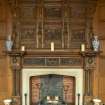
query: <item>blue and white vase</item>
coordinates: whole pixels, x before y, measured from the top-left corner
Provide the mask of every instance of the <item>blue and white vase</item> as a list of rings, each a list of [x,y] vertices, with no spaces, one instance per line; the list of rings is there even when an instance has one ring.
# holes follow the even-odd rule
[[[94,36],[92,42],[92,46],[94,51],[97,51],[95,52],[99,51],[100,45],[100,43],[98,39],[98,36]]]
[[[6,49],[8,51],[12,51],[13,43],[12,39],[11,41],[11,36],[8,36],[8,37],[5,43]]]

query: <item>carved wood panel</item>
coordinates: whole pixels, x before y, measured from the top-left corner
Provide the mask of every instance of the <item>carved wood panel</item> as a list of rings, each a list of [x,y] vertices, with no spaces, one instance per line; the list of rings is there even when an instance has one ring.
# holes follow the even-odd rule
[[[70,0],[34,0],[25,0],[19,1],[17,0],[18,3],[15,5],[17,6],[16,11],[18,13],[16,16],[17,19],[14,20],[16,20],[16,33],[18,33],[19,39],[18,43],[16,44],[21,44],[18,46],[25,45],[27,49],[33,49],[42,48],[47,49],[45,48],[50,48],[50,43],[53,41],[55,44],[55,48],[80,48],[80,44],[86,41],[88,41],[88,36],[92,26],[92,18],[95,8],[95,6],[96,0],[92,1],[90,0],[85,1],[79,0],[74,0],[68,1]],[[17,25],[18,21],[19,23],[19,25]]]
[[[82,66],[82,62],[81,58],[77,57],[79,58],[73,57],[26,57],[25,59],[24,57],[23,63],[24,67],[73,67],[71,68],[76,67],[81,67]]]

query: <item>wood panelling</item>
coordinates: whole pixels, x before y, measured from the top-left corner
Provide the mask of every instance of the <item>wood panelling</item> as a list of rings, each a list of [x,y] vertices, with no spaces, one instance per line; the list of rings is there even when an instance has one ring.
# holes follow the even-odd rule
[[[99,91],[98,89],[99,93],[99,97],[105,102],[105,56],[101,56],[99,62],[99,82],[98,87],[99,85]]]
[[[105,11],[104,13],[105,8],[105,4],[101,5],[99,7],[99,20],[103,22],[105,21]]]
[[[4,54],[3,53],[4,49],[5,51],[5,45],[4,40],[0,40],[0,49],[3,49],[1,50],[0,51],[0,56],[6,55]]]
[[[100,76],[105,77],[104,73],[105,75],[105,56],[100,56],[99,63],[99,76],[102,77]]]
[[[97,64],[98,62],[97,69],[95,72],[95,77],[97,77],[95,81],[94,80],[95,86],[97,88],[93,88],[96,89],[97,96],[102,99],[103,102],[105,102],[105,37],[104,39],[105,35],[105,11],[104,13],[105,7],[105,1],[103,0],[99,0],[98,2],[95,16],[94,27],[95,34],[103,37],[104,38],[100,38],[101,45],[101,49],[103,52],[99,58]]]
[[[89,0],[85,1],[79,0],[70,0],[72,1],[65,0],[61,0],[57,1],[57,0],[52,1],[46,0],[38,0],[34,1],[32,0],[28,1],[28,2],[24,0],[20,1],[17,0],[17,3],[15,3],[15,9],[16,17],[13,18],[15,27],[13,30],[15,33],[16,42],[15,44],[15,48],[19,48],[21,45],[25,45],[27,49],[28,50],[32,49],[34,50],[38,48],[43,49],[43,50],[46,49],[50,48],[50,44],[53,40],[56,49],[67,49],[74,48],[79,49],[81,43],[88,42],[89,37],[89,33],[91,30],[92,22],[92,18],[94,13],[96,4],[96,0],[93,1]]]
[[[104,77],[100,77],[99,80],[99,97],[103,100],[101,101],[105,102],[105,75]]]
[[[95,83],[94,86],[94,90],[95,94],[93,95],[97,95],[105,104],[105,11],[104,13],[105,7],[105,0],[98,0],[96,11],[94,18],[94,23],[93,27],[95,34],[96,35],[100,36],[100,45],[101,43],[100,47],[102,51],[101,55],[98,59],[97,64],[98,64],[96,70],[95,72],[94,70],[94,74],[96,74],[93,76],[97,77],[94,82]]]
[[[7,0],[0,0],[0,105],[3,105],[3,99],[11,97],[12,91],[12,86],[11,88],[12,84],[12,76],[10,66],[8,62],[8,56],[7,58],[3,52],[5,51],[5,43],[6,37],[9,33],[10,35],[12,30],[11,27],[11,23],[10,14],[10,10],[8,5],[6,1]]]
[[[0,21],[5,21],[6,18],[6,14],[4,13],[6,13],[6,9],[4,9],[4,2],[1,1],[0,4]]]
[[[1,100],[8,97],[8,82],[7,69],[6,64],[7,66],[7,59],[3,57],[1,58],[0,56],[0,100]]]
[[[10,20],[10,10],[7,4],[5,1],[2,1],[0,2],[0,36],[3,37],[2,39],[6,39],[6,37],[8,34],[12,34],[10,33],[11,27],[10,26],[12,25],[10,24],[11,20]],[[1,39],[1,38],[0,38]]]
[[[96,35],[102,36],[105,37],[105,11],[104,13],[105,7],[105,1],[103,0],[104,1],[100,0],[99,0],[97,4],[96,12],[94,16],[94,20],[96,21],[92,22],[95,24],[93,24],[94,26],[93,27]]]

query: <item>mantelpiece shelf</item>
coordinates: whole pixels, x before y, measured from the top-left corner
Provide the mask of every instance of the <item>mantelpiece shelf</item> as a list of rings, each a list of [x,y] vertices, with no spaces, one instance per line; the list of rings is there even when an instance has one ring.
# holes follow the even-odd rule
[[[6,51],[5,53],[10,56],[79,56],[80,55],[80,51],[76,50],[74,51],[73,49],[72,51],[68,50],[60,50],[50,51],[49,49],[43,50],[39,49],[37,50],[28,50],[22,51],[18,50]]]
[[[78,50],[71,50],[73,51],[67,50],[54,50],[56,51],[44,50],[45,51],[41,50],[28,50],[24,51],[15,50],[11,51],[6,51],[6,53],[10,56],[39,56],[37,55],[42,56],[78,56],[82,55],[83,56],[95,56],[100,54],[101,52],[102,54],[102,51],[98,51],[98,52],[90,50],[85,50],[87,51],[82,52]]]
[[[81,52],[79,53],[83,56],[96,56],[100,54],[101,53],[103,52],[101,51],[94,51],[90,50],[90,51]]]
[[[26,55],[29,56],[39,56],[37,55],[42,56],[78,56],[79,55],[79,51],[65,51],[67,50],[63,51],[57,50],[55,51],[26,51]]]
[[[11,51],[6,51],[6,53],[10,56],[23,56],[25,53],[25,51],[22,51],[15,50]]]

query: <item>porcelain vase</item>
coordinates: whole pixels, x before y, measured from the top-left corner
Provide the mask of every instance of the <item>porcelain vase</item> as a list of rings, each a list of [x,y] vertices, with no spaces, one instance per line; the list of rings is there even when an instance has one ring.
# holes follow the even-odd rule
[[[94,51],[99,51],[100,43],[98,39],[98,36],[94,36],[92,42],[92,47]]]
[[[13,42],[11,40],[7,40],[6,43],[6,49],[7,51],[11,51],[12,50]]]
[[[13,46],[13,41],[11,40],[11,36],[9,35],[5,43],[6,49],[7,51],[11,51]]]

